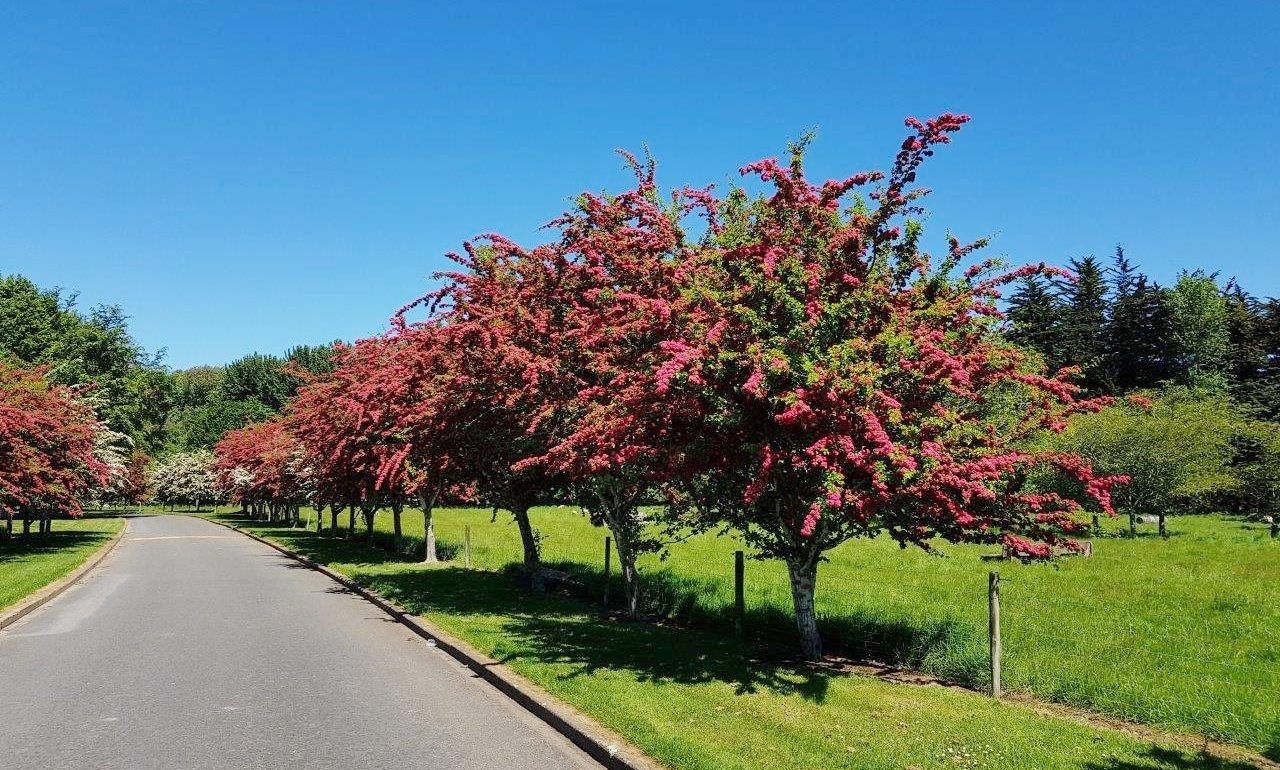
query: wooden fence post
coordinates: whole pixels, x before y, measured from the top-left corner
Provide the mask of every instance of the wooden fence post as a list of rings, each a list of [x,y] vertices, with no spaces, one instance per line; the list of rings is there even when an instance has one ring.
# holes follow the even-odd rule
[[[609,603],[611,568],[611,536],[605,536],[604,543],[604,580],[603,603],[604,608],[608,608]]]
[[[992,570],[989,574],[989,626],[991,683],[991,693],[993,697],[998,698],[1002,696],[1001,668],[1002,655],[1001,644],[1000,597],[1000,578],[998,572]]]
[[[741,549],[735,552],[734,583],[734,599],[735,603],[734,616],[735,631],[741,636],[744,631],[745,605],[744,586],[744,553]]]
[[[466,525],[464,529],[464,566],[469,569],[471,566],[471,529],[470,525]]]

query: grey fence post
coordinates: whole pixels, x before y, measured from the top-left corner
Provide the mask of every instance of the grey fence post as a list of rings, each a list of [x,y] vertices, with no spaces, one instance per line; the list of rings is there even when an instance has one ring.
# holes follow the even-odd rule
[[[608,608],[609,603],[611,568],[611,536],[606,536],[604,540],[604,580],[603,603],[604,608]]]
[[[744,630],[745,605],[744,586],[744,552],[738,549],[735,553],[734,586],[734,622],[736,631],[740,636]]]
[[[1002,695],[1001,666],[1002,660],[1000,606],[1000,578],[998,572],[992,571],[989,575],[989,622],[990,644],[991,695],[999,699]]]

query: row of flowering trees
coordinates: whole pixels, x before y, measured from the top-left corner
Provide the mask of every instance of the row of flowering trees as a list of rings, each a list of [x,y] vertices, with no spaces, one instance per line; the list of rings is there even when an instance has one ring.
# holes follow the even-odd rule
[[[537,586],[542,573],[529,508],[540,501],[574,499],[615,537],[629,609],[640,606],[636,556],[659,547],[662,532],[733,529],[763,557],[785,561],[791,578],[797,626],[806,657],[822,656],[813,598],[822,554],[852,538],[882,535],[922,549],[944,541],[997,543],[1022,558],[1045,558],[1079,547],[1069,536],[1080,528],[1085,504],[1109,512],[1111,487],[1123,477],[1097,475],[1074,454],[1026,449],[1031,434],[1062,429],[1066,416],[1104,403],[1080,399],[1070,371],[1048,373],[996,333],[1000,288],[1024,276],[1061,274],[1043,264],[1001,272],[995,262],[974,262],[970,255],[984,244],[952,241],[940,260],[920,249],[918,169],[969,118],[948,113],[930,121],[913,120],[891,168],[815,184],[804,174],[804,142],[794,145],[789,164],[765,160],[742,168],[767,191],[688,189],[660,197],[653,164],[628,157],[637,184],[619,195],[583,194],[574,209],[553,222],[558,238],[530,249],[493,234],[468,244],[441,289],[401,310],[388,333],[338,351],[336,371],[303,387],[283,418],[228,435],[216,450],[222,483],[248,504],[294,510],[304,499],[337,513],[345,505],[361,511],[370,530],[377,510],[390,507],[398,539],[402,508],[414,502],[423,510],[427,561],[435,558],[430,511],[443,491],[510,511],[521,533],[525,565]],[[1079,495],[1038,489],[1029,481],[1045,471],[1067,476]],[[645,502],[664,500],[663,514],[649,515]]]
[[[41,534],[50,531],[52,519],[59,516],[80,516],[83,499],[127,493],[139,466],[146,461],[112,443],[116,436],[97,418],[91,398],[73,388],[52,383],[41,368],[19,368],[0,361],[0,511],[7,536],[12,534],[14,518],[22,519],[25,535],[35,521]]]

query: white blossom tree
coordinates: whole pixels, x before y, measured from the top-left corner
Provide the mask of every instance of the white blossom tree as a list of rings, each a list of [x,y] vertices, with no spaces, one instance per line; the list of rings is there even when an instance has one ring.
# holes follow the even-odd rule
[[[182,504],[194,505],[198,512],[203,502],[216,502],[219,496],[213,453],[207,450],[197,450],[189,452],[175,453],[156,461],[150,470],[150,480],[157,502],[167,505]]]

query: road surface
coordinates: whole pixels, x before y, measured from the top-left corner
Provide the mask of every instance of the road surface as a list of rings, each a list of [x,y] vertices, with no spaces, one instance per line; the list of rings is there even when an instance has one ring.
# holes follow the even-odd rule
[[[285,768],[296,770],[395,768],[514,770],[599,769],[599,765],[445,654],[327,578],[238,533],[187,516],[138,517],[114,553],[67,592],[0,634],[0,769]]]

